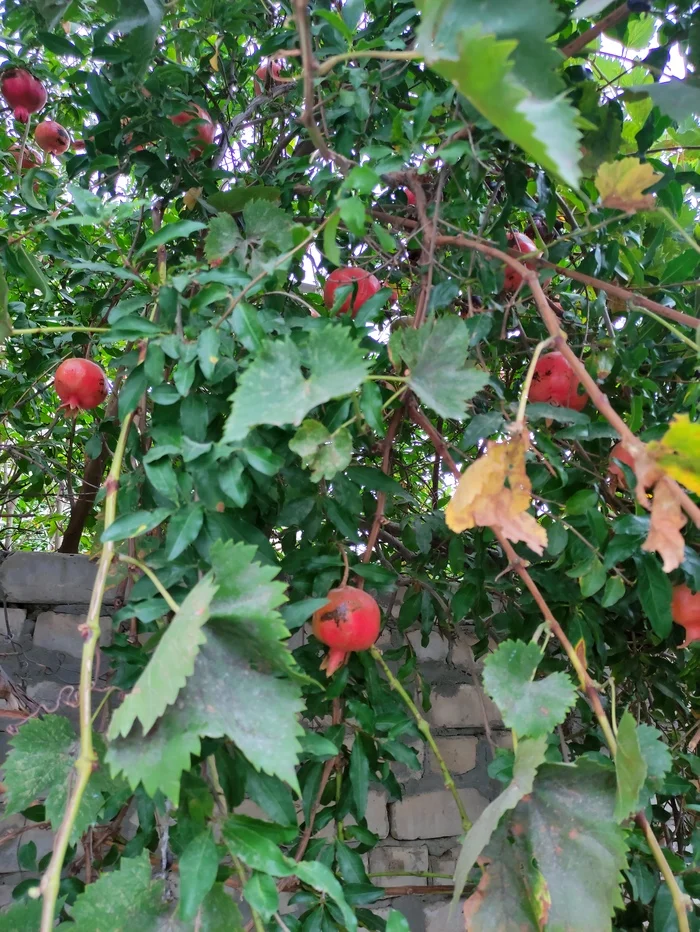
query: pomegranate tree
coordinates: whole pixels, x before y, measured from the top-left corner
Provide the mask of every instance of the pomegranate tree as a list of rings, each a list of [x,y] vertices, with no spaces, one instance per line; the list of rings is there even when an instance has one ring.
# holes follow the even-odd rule
[[[52,120],[45,120],[38,124],[34,132],[34,136],[36,143],[43,151],[56,156],[60,155],[67,151],[71,144],[71,139],[67,130],[58,123]]]
[[[327,308],[332,309],[337,289],[350,284],[354,284],[354,301],[352,293],[348,296],[339,309],[337,314],[343,314],[349,312],[352,302],[352,317],[354,318],[364,303],[381,289],[382,285],[374,275],[362,269],[351,267],[336,268],[329,276],[324,287],[324,302]]]
[[[349,652],[367,650],[375,643],[380,631],[380,611],[377,602],[363,590],[350,586],[342,586],[329,591],[327,604],[314,613],[312,621],[313,632],[317,639],[330,648],[327,656],[321,666],[329,677],[346,662]]]
[[[40,111],[46,103],[47,93],[42,83],[24,68],[11,67],[4,70],[0,76],[0,90],[13,112],[15,119],[23,123],[27,123],[31,114]]]
[[[75,417],[82,410],[89,410],[98,406],[106,399],[109,390],[106,375],[100,366],[90,360],[83,358],[73,358],[64,360],[58,367],[54,377],[54,387],[62,403],[60,408],[64,409],[67,417]]]
[[[535,243],[525,234],[520,232],[516,232],[508,235],[507,239],[510,246],[515,249],[524,254],[538,251]],[[515,292],[521,285],[523,281],[522,275],[516,270],[508,265],[505,270],[504,288],[506,292],[511,293]],[[535,268],[534,265],[526,263],[529,268]]]
[[[177,126],[183,126],[194,120],[198,121],[195,131],[195,136],[199,143],[190,149],[190,157],[195,158],[200,156],[206,147],[213,142],[216,130],[215,126],[206,110],[193,102],[188,108],[169,118]]]
[[[686,629],[686,640],[679,646],[688,647],[692,642],[700,640],[700,592],[693,593],[687,585],[683,584],[674,587],[672,595],[671,612],[674,622]]]
[[[551,352],[540,357],[536,365],[532,383],[530,388],[529,397],[530,402],[542,402],[569,408],[580,411],[586,406],[589,396],[585,393],[579,393],[579,381],[565,357],[560,352]]]

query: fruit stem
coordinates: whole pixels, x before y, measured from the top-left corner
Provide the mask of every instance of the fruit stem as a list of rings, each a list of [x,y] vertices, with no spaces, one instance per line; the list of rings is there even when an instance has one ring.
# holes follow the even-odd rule
[[[109,570],[114,553],[114,543],[110,541],[103,545],[85,625],[88,635],[83,646],[79,687],[80,753],[75,765],[77,778],[67,804],[63,819],[56,835],[51,859],[39,885],[39,891],[43,898],[40,932],[52,932],[54,925],[54,917],[64,859],[82,799],[91,775],[98,764],[93,745],[91,695],[94,660],[100,633],[100,613]],[[104,530],[108,529],[116,518],[116,503],[120,474],[133,417],[133,412],[123,422],[117,442],[112,462],[105,484],[105,509]]]
[[[342,557],[344,566],[344,570],[340,585],[341,588],[346,587],[348,580],[350,571],[348,558],[346,549],[341,542],[337,542],[337,545]]]
[[[32,116],[33,115],[29,114],[22,137],[20,146],[20,150],[17,161],[17,174],[18,184],[21,183],[22,173],[22,166],[30,129]]]
[[[369,651],[374,660],[380,665],[386,676],[392,689],[397,692],[415,719],[418,729],[431,749],[440,767],[446,789],[451,793],[458,810],[463,830],[466,834],[472,826],[450,772],[438,748],[427,721],[423,717],[410,696],[392,672],[385,661],[380,650],[374,645]]]
[[[521,392],[515,424],[512,426],[516,430],[520,430],[524,427],[525,421],[525,410],[537,363],[543,350],[552,344],[554,338],[550,337],[536,345]]]

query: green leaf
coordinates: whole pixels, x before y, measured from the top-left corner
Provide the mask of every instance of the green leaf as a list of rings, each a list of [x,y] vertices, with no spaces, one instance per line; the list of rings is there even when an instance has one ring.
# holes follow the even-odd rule
[[[521,740],[517,746],[512,780],[509,785],[494,801],[490,803],[472,826],[465,838],[455,867],[454,881],[453,908],[457,904],[461,896],[469,874],[481,853],[488,843],[505,813],[514,808],[524,796],[531,792],[537,770],[544,761],[548,738],[543,734],[540,738]]]
[[[121,516],[114,521],[101,537],[102,542],[120,541],[137,537],[153,529],[165,521],[171,515],[171,510],[166,508],[159,508],[152,511],[138,511]]]
[[[354,804],[358,818],[364,818],[367,803],[370,774],[370,766],[361,736],[356,734],[350,758],[349,773]]]
[[[235,459],[228,465],[223,467],[217,474],[219,486],[237,508],[243,508],[249,499],[252,489],[252,483],[245,471],[245,467],[241,459]]]
[[[576,111],[565,97],[563,84],[554,71],[561,61],[557,52],[546,40],[558,25],[557,14],[548,0],[535,0],[516,8],[506,0],[493,0],[488,4],[465,4],[457,0],[422,0],[418,5],[423,13],[417,47],[424,55],[426,63],[454,85],[484,116],[546,169],[575,189],[579,182],[580,134],[576,127]]]
[[[334,900],[341,912],[343,921],[348,932],[357,932],[357,920],[353,912],[347,904],[342,887],[329,868],[319,861],[301,861],[295,865],[294,872],[299,879],[321,893],[325,894]]]
[[[251,907],[266,921],[270,920],[279,908],[279,897],[276,884],[272,876],[258,871],[254,871],[243,887],[243,896]]]
[[[238,907],[231,896],[227,893],[222,883],[216,883],[205,898],[197,914],[194,927],[200,932],[243,932],[244,927]]]
[[[9,908],[0,913],[0,932],[29,932],[40,928],[43,902],[42,898],[13,904]]]
[[[154,46],[159,33],[164,13],[164,0],[120,0],[119,12],[120,16],[117,22],[111,24],[111,30],[120,33],[125,36],[124,43],[131,55],[138,73],[144,73],[151,58]]]
[[[86,887],[84,892],[77,898],[72,908],[72,932],[121,932],[128,929],[156,928],[158,918],[166,908],[162,900],[163,882],[151,880],[151,867],[147,851],[143,851],[137,858],[121,858],[119,869],[102,874],[96,881]]]
[[[215,882],[219,863],[219,854],[210,830],[206,830],[194,838],[185,848],[181,855],[179,863],[180,887],[179,915],[184,921],[194,918],[203,900]]]
[[[612,576],[607,579],[601,601],[601,606],[605,608],[610,607],[618,602],[625,595],[625,588],[624,581],[618,576]]]
[[[206,225],[198,221],[184,220],[164,225],[159,231],[151,236],[136,252],[135,257],[136,259],[158,247],[174,240],[184,238],[189,236],[193,233],[206,228]],[[148,0],[148,2],[154,2],[154,0]]]
[[[8,310],[8,288],[4,268],[0,265],[0,342],[4,341],[12,332],[13,326]]]
[[[614,817],[620,822],[624,820],[639,808],[639,797],[647,775],[647,765],[641,751],[636,722],[632,714],[627,709],[620,720],[617,736],[617,753],[615,759],[615,766],[617,781],[617,793]]]
[[[182,508],[175,512],[169,523],[166,540],[167,559],[172,561],[182,554],[197,538],[203,525],[204,513],[202,505],[194,504],[186,508]]]
[[[323,231],[323,253],[330,263],[335,266],[340,266],[342,260],[336,238],[341,215],[334,213],[330,218],[326,224]]]
[[[582,598],[587,598],[593,595],[597,592],[605,585],[607,578],[606,572],[600,560],[596,556],[587,567],[585,572],[579,579]]]
[[[416,330],[407,328],[397,331],[391,339],[391,350],[401,356],[409,370],[409,384],[424,402],[443,417],[462,419],[465,415],[467,402],[490,381],[488,374],[480,370],[465,367],[465,361],[469,353],[470,336],[464,321],[456,315],[437,319]]]
[[[386,924],[385,932],[410,932],[410,928],[406,917],[396,910],[391,909]]]
[[[209,617],[210,606],[217,589],[210,577],[205,577],[195,587],[186,598],[163,635],[147,666],[134,687],[113,715],[109,730],[110,739],[128,734],[136,719],[139,719],[145,731],[149,731],[168,706],[173,703],[186,680],[193,672],[198,651],[206,639],[203,628]]]
[[[141,780],[151,796],[160,788],[176,805],[179,798],[179,779],[181,771],[190,768],[190,754],[199,753],[200,737],[229,737],[254,767],[285,781],[298,793],[296,769],[300,747],[298,737],[303,731],[297,719],[304,707],[299,686],[291,681],[255,668],[248,658],[246,650],[250,643],[241,638],[241,631],[222,622],[210,623],[207,627],[207,640],[198,652],[194,671],[178,694],[177,703],[167,709],[155,726],[144,736],[139,725],[125,738],[113,738],[106,756],[114,773],[123,772],[133,789]]]
[[[236,220],[229,213],[213,218],[210,222],[205,244],[205,256],[210,263],[222,260],[232,253],[239,245],[243,238]]]
[[[8,251],[14,256],[17,264],[20,268],[33,289],[40,291],[45,301],[52,300],[54,296],[50,285],[37,259],[20,245],[8,247]]]
[[[219,352],[220,340],[219,331],[213,327],[209,327],[200,334],[198,340],[198,359],[201,372],[207,380],[211,379],[214,373],[215,368],[219,358]]]
[[[231,324],[232,328],[245,348],[251,352],[258,352],[262,347],[265,341],[265,332],[260,324],[257,309],[246,302],[241,301],[236,305],[231,318]]]
[[[132,412],[136,410],[147,388],[147,379],[144,366],[140,365],[129,373],[126,381],[122,386],[119,392],[118,399],[118,413],[119,417],[122,421]]]
[[[367,218],[363,201],[358,196],[352,196],[339,200],[338,205],[340,218],[344,223],[350,232],[357,236],[364,235]]]
[[[318,421],[307,418],[289,442],[290,449],[301,457],[303,467],[312,469],[312,481],[319,482],[322,478],[331,479],[350,464],[352,457],[352,438],[347,428],[340,428],[332,434]]]
[[[700,85],[687,76],[684,81],[672,76],[668,81],[637,85],[625,89],[625,95],[631,95],[644,94],[649,96],[662,112],[678,123],[682,123],[689,117],[700,114]]]
[[[514,730],[519,737],[537,737],[549,734],[557,725],[562,723],[576,699],[575,688],[569,676],[562,672],[553,673],[539,680],[532,680],[542,657],[541,650],[535,643],[509,640],[504,642],[485,660],[483,677],[485,690],[497,704],[507,727]]]
[[[277,187],[261,185],[252,185],[248,187],[241,186],[222,192],[215,192],[207,197],[207,201],[219,211],[231,214],[240,213],[248,202],[255,200],[279,201],[281,196],[281,190]]]
[[[232,855],[240,859],[244,864],[253,869],[277,877],[289,876],[294,872],[295,862],[283,854],[277,844],[270,838],[243,824],[236,818],[225,821],[222,827],[222,838]]]
[[[648,619],[655,634],[660,638],[666,638],[671,632],[673,625],[671,613],[671,604],[672,588],[668,576],[663,570],[656,556],[649,554],[636,554],[635,559],[638,569],[638,586],[640,603],[643,611]]]
[[[338,325],[328,325],[322,330],[315,330],[310,337],[303,356],[294,342],[288,338],[266,342],[251,364],[240,377],[237,389],[231,397],[233,405],[224,430],[224,442],[236,442],[244,439],[252,427],[263,424],[282,426],[289,424],[299,425],[307,413],[313,408],[331,399],[349,394],[357,389],[366,375],[368,364],[359,346],[351,338],[347,330]],[[302,363],[309,371],[307,378],[302,370]]]
[[[648,802],[650,797],[663,789],[666,775],[672,768],[673,760],[670,749],[665,743],[662,733],[655,727],[640,723],[637,727],[637,735],[641,753],[646,765],[646,777],[644,790],[641,796],[639,809]]]
[[[79,742],[72,724],[63,716],[47,715],[40,719],[31,719],[19,728],[18,733],[10,739],[11,749],[4,764],[6,814],[10,815],[22,811],[38,797],[45,797],[45,813],[54,830],[58,829],[64,815],[69,786],[79,752]],[[112,785],[103,769],[96,769],[91,776],[81,802],[71,836],[72,843],[92,824],[96,822],[105,801],[103,792],[110,792]],[[98,751],[103,748],[99,742]]]

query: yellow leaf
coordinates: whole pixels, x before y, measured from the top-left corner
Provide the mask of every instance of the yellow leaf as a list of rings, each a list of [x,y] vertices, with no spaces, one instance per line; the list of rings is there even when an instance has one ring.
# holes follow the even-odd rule
[[[196,205],[198,200],[202,193],[203,189],[201,187],[197,188],[193,187],[187,191],[183,197],[183,204],[187,210],[192,210]]]
[[[649,448],[658,463],[665,472],[692,492],[700,495],[700,423],[691,422],[688,415],[676,415],[663,438],[659,441],[648,444]]]
[[[457,533],[477,526],[491,527],[513,542],[523,541],[535,552],[541,555],[547,543],[547,533],[528,512],[531,502],[531,485],[526,472],[525,457],[528,447],[526,434],[520,434],[503,443],[489,443],[486,453],[472,464],[461,477],[452,499],[446,509],[446,522],[449,528]]]
[[[684,540],[681,531],[687,520],[682,512],[680,504],[674,495],[667,480],[661,479],[655,487],[651,510],[650,530],[647,538],[641,548],[646,551],[657,551],[662,558],[664,572],[669,573],[678,568],[684,560]]]
[[[627,211],[634,211],[652,208],[654,204],[654,195],[641,193],[652,186],[664,176],[655,172],[650,164],[641,162],[638,158],[629,157],[613,162],[606,162],[601,165],[596,176],[596,185],[604,206]]]

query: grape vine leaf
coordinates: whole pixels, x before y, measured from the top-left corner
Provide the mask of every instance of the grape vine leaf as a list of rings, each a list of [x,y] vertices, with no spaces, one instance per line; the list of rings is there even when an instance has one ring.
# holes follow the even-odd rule
[[[617,793],[615,809],[615,816],[618,821],[622,821],[639,808],[639,799],[647,774],[647,764],[642,752],[636,723],[633,715],[627,709],[620,720],[617,736],[617,753],[615,759],[615,765],[617,781]]]
[[[401,356],[408,369],[408,382],[411,387],[425,403],[443,417],[461,419],[465,415],[467,402],[490,381],[488,374],[476,368],[466,368],[465,363],[470,349],[470,334],[464,321],[454,315],[433,320],[417,330],[410,328],[404,328],[396,331],[390,340],[390,351],[393,357]]]
[[[162,900],[163,882],[151,880],[151,868],[148,852],[144,850],[137,858],[122,858],[118,869],[103,874],[77,898],[72,908],[74,923],[70,928],[75,932],[120,932],[127,929],[157,929],[158,918],[166,910]]]
[[[360,386],[364,379],[369,365],[359,345],[350,336],[347,330],[337,325],[327,324],[322,328],[313,331],[306,346],[301,349],[289,338],[267,341],[239,379],[238,386],[231,398],[233,405],[225,426],[223,441],[233,443],[244,439],[253,427],[264,424],[279,426],[290,424],[299,425],[307,413],[313,408],[331,399],[350,394]],[[302,364],[309,374],[307,378],[302,370]]]
[[[179,799],[179,775],[189,767],[189,755],[199,751],[201,737],[229,737],[254,767],[287,782],[295,791],[299,792],[295,768],[300,748],[299,738],[304,732],[297,719],[304,706],[297,683],[252,667],[249,658],[248,645],[238,628],[218,619],[207,626],[207,639],[196,658],[194,671],[181,690],[174,705],[168,708],[154,727],[145,735],[138,724],[127,737],[111,740],[107,755],[113,773],[123,772],[133,789],[142,781],[149,794],[160,788],[176,805]]]
[[[466,4],[458,0],[422,0],[417,4],[422,13],[417,45],[429,66],[451,82],[496,127],[547,169],[576,189],[579,183],[580,133],[576,126],[577,113],[565,97],[563,83],[555,71],[562,57],[545,38],[558,27],[557,12],[548,0],[533,0],[515,6],[507,0],[492,0],[487,4]]]
[[[512,780],[506,789],[494,800],[490,803],[474,823],[466,836],[455,868],[453,906],[459,901],[470,872],[482,851],[488,843],[505,813],[514,808],[525,795],[531,792],[537,770],[544,761],[547,744],[547,736],[543,735],[537,738],[519,741],[516,749]]]
[[[188,595],[160,640],[146,668],[133,688],[113,715],[109,731],[110,739],[128,734],[137,718],[141,721],[144,731],[148,731],[167,707],[174,702],[180,689],[193,671],[197,652],[206,639],[203,628],[209,617],[210,605],[217,588],[209,575],[201,580]]]
[[[352,438],[347,428],[340,428],[331,434],[323,424],[313,419],[306,419],[289,442],[290,449],[301,457],[303,467],[312,469],[311,477],[313,482],[320,482],[322,478],[331,479],[340,471],[349,466],[352,458]]]
[[[583,758],[575,764],[542,764],[538,770],[531,793],[520,802],[494,836],[484,855],[487,862],[478,890],[467,901],[465,910],[472,932],[500,929],[520,929],[538,932],[544,927],[572,932],[605,932],[612,928],[610,918],[615,908],[623,905],[619,887],[626,864],[626,848],[622,831],[615,819],[616,777],[612,768]]]
[[[625,96],[640,94],[648,95],[664,114],[679,123],[694,115],[700,114],[700,85],[688,79],[683,80],[673,77],[666,81],[632,86],[625,90]]]
[[[21,726],[10,742],[12,748],[4,764],[4,779],[6,790],[6,815],[16,813],[30,805],[36,798],[47,794],[45,801],[46,815],[55,831],[61,823],[65,810],[70,779],[79,751],[79,740],[71,723],[64,716],[48,715],[41,719],[31,719]],[[91,824],[95,823],[105,801],[104,794],[115,790],[104,768],[97,768],[91,776],[81,802],[70,840],[75,842]],[[98,757],[102,757],[103,745],[96,735],[95,742]]]
[[[42,899],[29,899],[23,902],[19,902],[0,912],[0,932],[26,932],[40,928],[43,903]],[[55,905],[54,916],[59,915],[66,899],[62,896]]]
[[[245,237],[241,232],[238,224],[231,214],[222,213],[210,222],[210,231],[205,242],[205,255],[210,262],[218,262],[231,255],[235,257],[240,268],[246,269],[251,276],[284,267],[285,262],[280,260],[280,254],[289,252],[293,246],[292,222],[288,214],[265,198],[247,202],[243,208],[243,221],[245,229]]]
[[[562,723],[576,700],[575,687],[569,676],[562,672],[553,673],[539,680],[532,679],[542,658],[541,649],[534,643],[509,640],[500,644],[496,651],[485,659],[483,678],[485,690],[498,706],[506,726],[514,730],[518,737],[538,737],[549,734],[557,725]]]
[[[637,735],[641,753],[646,765],[646,778],[643,789],[640,793],[639,809],[643,808],[649,801],[652,796],[663,788],[665,777],[672,767],[672,758],[670,750],[664,740],[661,732],[655,727],[641,723],[637,728]]]

